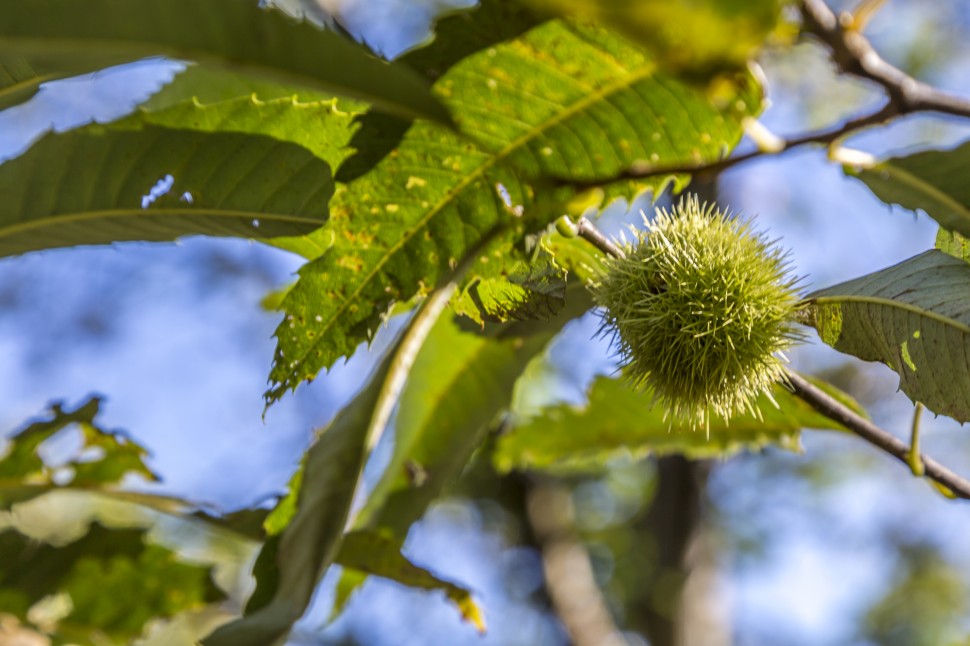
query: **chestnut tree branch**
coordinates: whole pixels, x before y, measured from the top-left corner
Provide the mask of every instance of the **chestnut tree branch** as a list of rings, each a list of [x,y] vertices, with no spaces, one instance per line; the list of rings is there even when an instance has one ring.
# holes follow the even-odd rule
[[[909,466],[921,464],[924,476],[945,488],[945,492],[957,498],[970,500],[970,482],[929,457],[919,453],[918,446],[910,447],[887,431],[877,426],[806,380],[794,371],[786,370],[783,382],[798,397],[806,402],[819,413],[835,421],[863,439]],[[589,219],[581,218],[577,223],[578,235],[588,241],[608,255],[615,256],[622,253],[616,245],[602,234]],[[913,469],[915,474],[920,469]]]
[[[919,461],[923,466],[923,472],[926,477],[944,486],[956,497],[970,500],[970,482],[929,457],[912,451],[910,447],[897,438],[856,413],[793,371],[787,371],[785,377],[794,394],[805,401],[821,414],[841,424],[854,433],[880,449],[896,458],[904,464],[910,465],[910,460]]]
[[[921,111],[934,112],[970,118],[970,100],[944,92],[912,77],[883,59],[859,29],[855,28],[852,16],[847,14],[837,17],[823,0],[802,0],[801,11],[803,20],[802,31],[817,38],[829,48],[832,59],[842,72],[877,83],[884,89],[897,116]]]
[[[625,255],[622,249],[607,237],[587,218],[581,217],[576,223],[576,235],[588,241],[606,255],[622,259]]]
[[[802,33],[818,39],[828,48],[832,59],[841,72],[874,82],[884,90],[887,100],[881,107],[871,113],[859,116],[840,125],[780,141],[777,145],[770,148],[761,148],[720,160],[703,164],[655,165],[641,162],[612,176],[579,180],[559,179],[557,183],[583,189],[606,185],[616,182],[679,174],[688,174],[696,176],[713,176],[731,167],[762,156],[776,154],[809,144],[830,144],[866,128],[879,125],[898,117],[918,112],[933,112],[970,118],[970,100],[944,92],[916,79],[884,60],[857,27],[854,19],[846,14],[838,18],[823,0],[801,0],[801,11],[803,20]]]

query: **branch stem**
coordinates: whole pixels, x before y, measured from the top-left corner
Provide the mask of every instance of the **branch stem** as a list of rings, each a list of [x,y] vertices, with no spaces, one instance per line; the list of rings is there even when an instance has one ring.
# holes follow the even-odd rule
[[[927,456],[911,451],[911,447],[894,436],[856,413],[815,386],[793,371],[787,371],[785,377],[794,394],[805,401],[821,414],[839,423],[868,442],[907,465],[911,464],[911,458],[920,462],[926,477],[944,486],[956,497],[970,500],[970,482]]]
[[[577,235],[589,242],[605,254],[612,257],[621,258],[625,257],[623,250],[609,239],[587,218],[581,217],[576,223]]]

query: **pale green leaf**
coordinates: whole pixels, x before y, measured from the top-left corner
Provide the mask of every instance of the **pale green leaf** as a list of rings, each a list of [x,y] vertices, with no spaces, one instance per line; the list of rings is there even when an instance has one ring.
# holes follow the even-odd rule
[[[70,608],[60,625],[34,627],[54,637],[76,643],[92,643],[107,636],[126,642],[139,635],[148,621],[171,616],[186,609],[197,608],[225,597],[212,583],[209,567],[180,562],[171,550],[146,542],[144,529],[108,529],[93,523],[85,536],[66,545],[44,544],[13,529],[0,530],[0,608],[27,621],[30,607],[46,597],[60,594],[69,597]]]
[[[388,371],[389,359],[385,361],[362,392],[347,406],[338,413],[306,455],[300,485],[283,502],[292,499],[294,504],[288,506],[288,517],[272,521],[272,528],[280,533],[271,537],[260,556],[264,564],[256,563],[257,590],[247,606],[245,617],[219,628],[203,642],[208,646],[265,646],[282,643],[291,626],[302,616],[320,579],[336,556],[366,455],[368,428]]]
[[[166,56],[234,70],[280,83],[353,96],[400,115],[449,122],[448,114],[429,93],[425,82],[407,68],[383,62],[352,41],[332,32],[290,19],[280,12],[260,9],[256,2],[245,0],[141,0],[91,0],[81,3],[71,0],[0,0],[0,59],[20,55],[49,70],[86,61],[99,67],[155,56]]]
[[[967,169],[970,165],[970,141],[953,149],[919,152],[903,157],[891,158],[867,168],[857,169],[849,166],[845,166],[846,173],[863,181],[880,199],[889,204],[897,204],[907,209],[924,211],[944,228],[970,236],[970,184],[966,180]]]
[[[528,363],[542,351],[567,322],[585,312],[592,303],[578,293],[558,316],[548,321],[532,321],[502,326],[487,326],[484,332],[462,325],[459,319],[444,316],[434,328],[416,361],[400,401],[395,426],[395,444],[389,463],[358,516],[354,526],[390,530],[403,539],[411,524],[420,518],[445,485],[458,476],[501,412],[509,407],[516,381]]]
[[[389,579],[406,586],[419,589],[443,591],[447,597],[458,609],[463,619],[471,623],[481,632],[485,633],[485,624],[482,611],[473,599],[469,590],[463,587],[442,579],[424,568],[417,566],[402,555],[402,540],[380,533],[365,531],[355,531],[349,533],[344,537],[337,560],[338,564],[351,570]]]
[[[52,407],[50,419],[34,422],[10,437],[5,446],[0,444],[0,509],[8,508],[10,504],[27,500],[59,487],[87,489],[114,489],[127,475],[138,475],[150,482],[159,479],[144,462],[148,451],[121,431],[104,429],[95,422],[100,403],[99,398],[91,398],[70,411],[65,411],[59,403]],[[38,449],[47,442],[69,430],[74,428],[80,435],[81,443],[73,453],[59,461],[56,468],[45,464]],[[137,499],[141,494],[117,493],[121,496],[129,495]]]
[[[723,458],[744,450],[759,450],[770,445],[799,451],[799,438],[802,428],[832,429],[839,427],[781,386],[777,386],[772,393],[775,404],[765,395],[755,403],[761,419],[748,413],[727,420],[711,415],[709,434],[703,427],[687,428],[677,426],[667,418],[667,412],[655,403],[651,393],[636,391],[623,379],[600,376],[590,386],[587,403],[580,407],[564,403],[550,406],[538,414],[516,421],[510,431],[499,438],[493,460],[498,471],[532,469],[559,472],[598,470],[616,458],[639,459],[648,455],[681,454],[691,458]],[[830,386],[816,382],[828,392],[859,411],[858,405]]]
[[[172,81],[168,83],[141,105],[142,109],[152,112],[159,111],[187,101],[193,100],[206,105],[234,99],[254,97],[262,101],[270,101],[276,99],[295,99],[303,103],[313,103],[330,101],[334,98],[331,94],[308,89],[303,87],[276,83],[229,70],[209,67],[202,65],[192,64],[176,75]],[[358,111],[364,109],[365,105],[350,99],[342,99],[339,104],[347,111]]]
[[[203,133],[146,125],[142,119],[127,119],[124,129],[90,126],[78,131],[48,134],[21,156],[0,165],[0,255],[12,255],[40,249],[131,240],[166,241],[192,234],[265,238],[302,234],[318,228],[327,218],[327,203],[333,189],[330,167],[304,148],[267,137],[230,133]],[[171,177],[171,188],[163,194],[152,196],[153,186]]]
[[[950,416],[961,422],[970,421],[970,299],[970,264],[937,250],[931,250],[896,265],[810,294],[806,319],[819,333],[822,340],[836,349],[868,361],[881,361],[896,371],[900,378],[900,387],[911,399],[922,403],[933,412]]]
[[[454,311],[482,325],[486,321],[498,323],[534,319],[546,320],[553,317],[564,307],[566,295],[565,273],[551,261],[551,256],[542,251],[542,256],[530,262],[520,262],[513,264],[507,274],[500,277],[478,277],[467,284],[454,296],[451,306]]]
[[[553,20],[518,38],[466,57],[436,82],[434,91],[454,112],[460,127],[477,145],[450,132],[419,121],[404,134],[395,152],[334,194],[329,225],[312,236],[331,246],[325,254],[301,269],[300,279],[283,304],[288,315],[277,331],[278,345],[267,401],[271,403],[342,356],[347,356],[377,328],[392,302],[408,299],[436,281],[494,223],[524,216],[530,227],[539,228],[554,217],[554,211],[536,208],[533,180],[550,174],[561,178],[588,179],[616,173],[639,161],[653,164],[700,163],[725,156],[741,136],[740,118],[760,111],[760,90],[749,76],[739,77],[730,92],[715,101],[702,90],[657,73],[656,64],[624,39],[603,30]],[[614,187],[612,195],[630,195],[667,185],[670,176]],[[482,267],[506,261],[502,255],[482,259]],[[367,158],[366,141],[356,141],[359,157]],[[386,152],[386,143],[377,138],[377,149]]]
[[[203,641],[206,646],[266,646],[284,643],[290,628],[305,611],[319,582],[337,555],[367,455],[383,431],[415,357],[452,294],[457,278],[452,278],[422,303],[395,344],[367,383],[350,404],[340,411],[305,455],[299,471],[291,481],[291,490],[263,524],[270,535],[254,566],[258,586],[246,607],[246,616],[218,629]],[[469,261],[464,259],[455,274],[460,274]]]
[[[54,638],[54,643],[130,643],[146,625],[185,611],[198,612],[229,595],[238,603],[237,582],[254,549],[254,543],[239,534],[189,514],[192,505],[183,501],[179,510],[171,509],[171,500],[140,493],[129,501],[106,490],[87,491],[64,486],[34,500],[16,505],[11,514],[0,514],[0,609],[26,620]],[[36,602],[48,609],[31,608]]]
[[[626,34],[652,51],[664,66],[709,74],[729,68],[742,66],[758,54],[765,41],[778,25],[783,1],[777,0],[521,0],[526,4],[544,10],[606,24]]]
[[[593,245],[581,237],[565,237],[557,231],[543,236],[541,244],[552,256],[556,264],[564,269],[569,275],[573,275],[584,281],[591,281],[596,279],[605,271],[604,266],[605,255]]]
[[[965,261],[970,262],[970,239],[959,233],[940,227],[938,230],[935,242],[935,247],[941,251],[947,254]]]

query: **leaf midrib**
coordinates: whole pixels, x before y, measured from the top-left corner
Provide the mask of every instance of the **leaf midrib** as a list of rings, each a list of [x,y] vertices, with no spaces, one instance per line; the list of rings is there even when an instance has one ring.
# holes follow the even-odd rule
[[[871,305],[876,305],[893,308],[916,314],[955,329],[970,336],[970,325],[940,314],[931,310],[927,310],[913,304],[884,297],[853,295],[845,296],[821,296],[812,298],[811,302],[818,304],[832,304],[857,303]]]
[[[62,78],[62,75],[53,73],[41,74],[15,83],[0,89],[0,104],[7,97],[12,96],[21,91],[32,86],[39,86],[43,83],[55,80]]]
[[[80,222],[104,219],[127,217],[136,217],[144,218],[156,215],[178,217],[192,216],[243,219],[250,220],[255,219],[321,226],[325,223],[323,219],[295,215],[207,208],[180,209],[166,208],[150,208],[144,209],[135,207],[123,209],[109,209],[61,214],[34,219],[8,226],[0,226],[0,239],[16,234],[53,225],[61,226],[68,222]]]
[[[422,231],[430,221],[441,212],[466,188],[483,177],[492,168],[533,139],[591,105],[652,75],[656,69],[656,65],[646,60],[644,65],[624,77],[604,86],[598,90],[586,95],[567,109],[519,136],[462,179],[454,188],[450,190],[413,226],[390,247],[387,252],[378,262],[321,328],[324,332],[311,344],[306,352],[302,354],[300,364],[324,341],[326,334],[341,316],[360,295],[362,291],[401,248]],[[298,376],[298,370],[292,369],[287,376],[287,380]],[[478,148],[478,143],[468,133],[459,133],[474,143]]]

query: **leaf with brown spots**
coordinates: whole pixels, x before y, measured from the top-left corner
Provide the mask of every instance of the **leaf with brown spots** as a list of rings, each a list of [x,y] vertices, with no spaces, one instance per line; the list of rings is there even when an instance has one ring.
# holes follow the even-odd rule
[[[403,134],[396,149],[334,193],[329,224],[308,237],[329,249],[301,270],[299,281],[283,302],[287,317],[277,331],[278,346],[266,399],[270,405],[289,390],[351,353],[375,332],[390,307],[434,286],[451,264],[501,220],[522,222],[520,233],[545,225],[558,212],[545,206],[572,197],[569,190],[546,191],[543,176],[586,179],[613,174],[635,163],[668,164],[709,161],[725,156],[741,137],[740,120],[761,110],[761,90],[749,75],[737,76],[728,92],[713,97],[704,89],[658,73],[654,62],[640,49],[613,32],[551,20],[514,39],[472,54],[449,68],[432,89],[453,113],[462,134],[419,121]],[[609,189],[608,198],[631,197],[646,190],[657,190],[684,177],[659,177],[641,182],[626,182]],[[482,257],[486,273],[498,276],[519,248],[512,237],[499,257]],[[373,133],[371,144],[382,155],[391,131]],[[359,157],[367,158],[367,140],[355,138]]]

